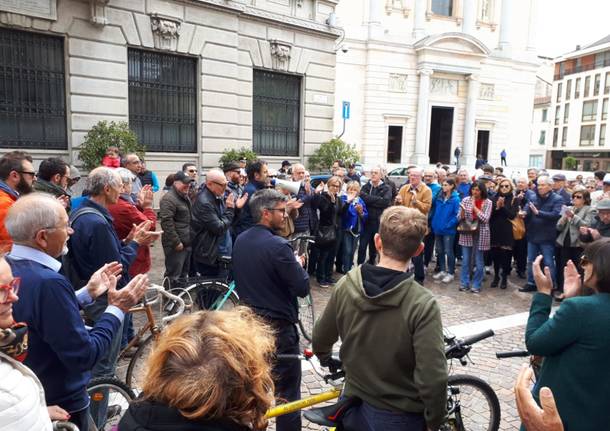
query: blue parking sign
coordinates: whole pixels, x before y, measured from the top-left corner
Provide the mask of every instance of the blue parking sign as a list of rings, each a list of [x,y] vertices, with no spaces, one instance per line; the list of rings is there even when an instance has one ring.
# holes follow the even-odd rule
[[[342,118],[345,119],[349,119],[350,117],[350,102],[348,101],[343,101],[342,106]]]

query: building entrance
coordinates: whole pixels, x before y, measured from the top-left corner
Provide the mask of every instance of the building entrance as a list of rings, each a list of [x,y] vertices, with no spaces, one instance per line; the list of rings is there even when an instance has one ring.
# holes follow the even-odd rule
[[[477,158],[480,154],[484,160],[489,160],[488,154],[489,152],[489,142],[490,130],[478,130],[477,135],[477,145],[476,154]]]
[[[438,162],[445,164],[449,164],[451,160],[452,134],[454,108],[446,107],[432,107],[432,111],[430,125],[429,158],[430,163],[434,164]]]

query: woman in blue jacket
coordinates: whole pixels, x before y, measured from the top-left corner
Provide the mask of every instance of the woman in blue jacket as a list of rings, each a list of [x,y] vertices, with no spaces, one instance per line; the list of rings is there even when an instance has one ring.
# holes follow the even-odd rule
[[[356,181],[351,181],[347,186],[346,195],[341,196],[342,201],[348,206],[341,216],[341,229],[343,230],[341,250],[343,270],[347,272],[353,267],[354,254],[360,233],[368,215],[367,207],[363,200],[359,197],[361,185]]]
[[[460,208],[460,199],[456,189],[456,185],[454,179],[448,179],[443,182],[441,191],[438,194],[434,204],[435,209],[432,218],[432,229],[435,235],[437,257],[439,262],[440,272],[433,276],[433,280],[440,280],[444,283],[449,283],[454,280],[455,266],[454,244]]]

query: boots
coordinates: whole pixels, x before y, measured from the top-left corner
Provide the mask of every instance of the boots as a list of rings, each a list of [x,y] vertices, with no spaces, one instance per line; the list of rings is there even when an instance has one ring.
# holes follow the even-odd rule
[[[490,285],[491,288],[495,288],[498,287],[500,279],[498,273],[494,273],[494,278],[491,284]]]
[[[500,287],[500,289],[506,289],[507,287],[507,277],[505,273],[504,275],[503,273],[501,282]]]

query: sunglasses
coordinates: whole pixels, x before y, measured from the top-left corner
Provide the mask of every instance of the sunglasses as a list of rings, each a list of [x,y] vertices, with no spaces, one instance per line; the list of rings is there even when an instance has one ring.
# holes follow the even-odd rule
[[[508,184],[503,184],[498,187],[502,188],[510,188],[512,187]]]
[[[188,172],[191,173],[197,173],[197,170],[195,169],[189,169]]]
[[[36,176],[36,172],[25,171],[19,170],[21,171],[17,171],[22,174],[26,174],[31,176],[34,177]]]
[[[16,276],[10,283],[6,284],[0,285],[0,304],[6,304],[11,292],[17,296],[20,286],[21,278]]]

